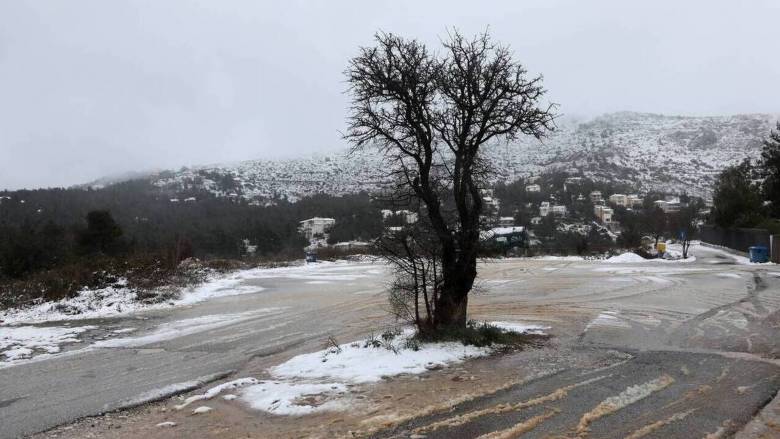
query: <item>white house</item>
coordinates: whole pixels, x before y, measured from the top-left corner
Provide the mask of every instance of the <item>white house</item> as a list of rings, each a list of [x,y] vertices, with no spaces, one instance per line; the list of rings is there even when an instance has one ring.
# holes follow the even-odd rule
[[[541,189],[540,185],[536,184],[526,185],[526,192],[540,192],[541,190]]]
[[[608,197],[609,202],[622,207],[628,207],[628,196],[624,194],[613,194]]]
[[[329,218],[314,217],[306,220],[300,221],[299,230],[306,238],[310,240],[315,237],[324,236],[335,223],[335,219]]]
[[[542,218],[552,213],[553,215],[558,216],[565,216],[567,213],[567,209],[565,205],[551,205],[549,201],[545,201],[540,203],[539,214]]]
[[[612,217],[614,213],[613,209],[603,205],[595,205],[594,208],[594,214],[602,223],[607,224],[612,223]]]
[[[551,209],[552,213],[557,216],[565,216],[567,213],[567,209],[565,205],[553,205]]]
[[[629,207],[641,207],[643,203],[643,200],[639,195],[635,194],[630,194],[628,195],[627,196],[627,203]]]
[[[664,213],[674,213],[679,212],[681,206],[679,200],[668,201],[662,200],[658,200],[654,202],[655,206],[659,207]]]
[[[545,202],[541,202],[539,209],[539,215],[542,217],[546,217],[551,211],[551,207],[549,202],[547,201],[543,201]]]
[[[498,225],[501,227],[509,227],[514,226],[514,221],[515,223],[514,217],[500,217],[498,221]]]

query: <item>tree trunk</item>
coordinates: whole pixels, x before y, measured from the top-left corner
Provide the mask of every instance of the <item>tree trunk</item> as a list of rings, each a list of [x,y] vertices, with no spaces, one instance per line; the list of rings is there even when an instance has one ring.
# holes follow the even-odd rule
[[[467,322],[467,315],[468,295],[472,287],[477,274],[476,268],[477,256],[476,251],[462,252],[459,257],[451,259],[451,263],[444,263],[443,270],[444,284],[437,299],[434,314],[435,326],[439,329],[449,327],[464,327]]]
[[[452,327],[465,327],[467,320],[467,313],[468,295],[464,294],[457,297],[452,294],[448,294],[443,290],[435,309],[435,320],[437,329]]]

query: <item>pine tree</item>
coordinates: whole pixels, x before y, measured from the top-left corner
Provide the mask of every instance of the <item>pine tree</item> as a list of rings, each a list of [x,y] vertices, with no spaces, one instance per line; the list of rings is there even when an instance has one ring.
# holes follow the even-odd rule
[[[763,148],[761,156],[761,167],[765,178],[762,187],[765,199],[771,202],[771,208],[770,212],[773,217],[780,217],[780,122],[777,122],[777,131],[771,131],[769,137],[763,141]]]

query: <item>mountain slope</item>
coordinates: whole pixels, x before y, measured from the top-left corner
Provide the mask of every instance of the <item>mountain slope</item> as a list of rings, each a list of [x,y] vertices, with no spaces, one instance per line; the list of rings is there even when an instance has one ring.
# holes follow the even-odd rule
[[[583,123],[563,122],[557,131],[542,143],[532,139],[524,139],[505,145],[493,145],[486,150],[498,170],[495,180],[509,181],[551,170],[562,170],[600,180],[610,180],[633,184],[640,190],[658,190],[708,196],[716,174],[726,166],[759,156],[762,138],[767,135],[777,119],[776,115],[758,114],[709,117],[668,116],[642,113],[622,112],[605,115]],[[150,177],[157,186],[181,194],[197,189],[205,189],[221,196],[241,197],[263,203],[276,197],[286,197],[292,200],[318,193],[340,194],[376,190],[382,186],[383,159],[375,153],[348,154],[344,152],[298,159],[275,161],[254,160],[228,165],[217,165],[162,172]]]

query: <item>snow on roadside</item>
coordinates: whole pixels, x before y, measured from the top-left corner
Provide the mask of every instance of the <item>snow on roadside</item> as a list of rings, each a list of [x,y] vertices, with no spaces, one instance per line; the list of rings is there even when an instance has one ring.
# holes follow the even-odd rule
[[[269,370],[274,377],[289,379],[302,378],[314,380],[336,380],[357,383],[379,382],[383,376],[391,376],[403,374],[418,374],[435,367],[442,367],[471,358],[489,355],[493,350],[487,347],[466,346],[458,342],[424,343],[420,345],[418,350],[407,348],[405,343],[414,335],[409,329],[383,346],[376,347],[358,342],[340,345],[336,348],[297,356]]]
[[[543,261],[575,261],[580,262],[588,260],[581,256],[562,256],[547,255],[543,256],[536,256],[529,259]]]
[[[264,279],[279,278],[309,280],[324,283],[353,280],[379,273],[375,270],[366,271],[366,267],[373,264],[360,262],[336,261],[277,268],[255,268],[237,271],[226,274],[213,274],[205,282],[195,286],[183,289],[177,299],[155,304],[144,303],[137,301],[135,292],[127,286],[126,280],[121,279],[113,285],[105,288],[81,290],[77,296],[54,302],[45,302],[28,307],[0,310],[0,324],[29,323],[39,323],[53,321],[101,318],[125,315],[144,310],[160,309],[186,305],[191,305],[214,298],[261,292],[264,288],[246,282],[255,279]]]
[[[5,361],[0,361],[0,367],[5,367],[27,360],[59,353],[63,344],[80,343],[78,335],[89,330],[96,329],[97,326],[65,327],[10,326],[0,328],[0,360],[5,356]]]
[[[156,330],[148,334],[135,337],[128,337],[105,340],[96,342],[91,346],[99,348],[124,347],[139,347],[175,338],[207,331],[248,320],[263,315],[268,315],[279,311],[284,308],[263,308],[242,313],[209,315],[169,322],[159,325]]]
[[[508,331],[517,332],[522,334],[543,335],[546,333],[543,331],[550,329],[550,326],[545,326],[532,324],[528,324],[515,322],[495,321],[490,321],[489,324],[503,329]]]
[[[202,284],[182,290],[180,298],[162,303],[150,304],[137,301],[135,292],[126,286],[126,281],[121,281],[112,286],[98,289],[82,289],[77,296],[54,302],[47,302],[24,308],[11,308],[0,311],[0,322],[7,324],[20,323],[39,323],[52,321],[92,319],[124,315],[143,310],[167,308],[174,306],[195,304],[213,298],[259,292],[263,290],[261,286],[241,285],[245,278],[242,270],[231,274],[213,276]]]
[[[296,416],[325,411],[338,411],[348,408],[348,404],[341,399],[347,392],[347,388],[344,384],[336,383],[319,384],[315,383],[303,383],[299,384],[274,381],[268,381],[246,388],[242,393],[242,399],[252,408],[274,414]]]
[[[635,253],[631,252],[627,252],[619,255],[613,256],[603,261],[603,262],[613,264],[622,264],[645,263],[688,263],[693,262],[696,260],[695,256],[690,256],[686,259],[678,258],[680,259],[666,259],[662,258],[650,259],[646,259]]]
[[[736,253],[732,250],[725,247],[708,244],[700,244],[709,251],[723,255],[732,258],[736,264],[743,265],[778,265],[772,262],[759,263],[751,262],[749,258]]]
[[[417,343],[410,341],[414,334],[413,330],[409,329],[387,337],[371,338],[366,340],[338,345],[316,352],[298,355],[281,364],[268,369],[271,379],[261,382],[253,378],[243,378],[219,385],[202,394],[191,396],[175,407],[179,411],[194,402],[213,398],[227,389],[235,390],[242,387],[237,397],[252,408],[274,414],[298,416],[316,412],[345,410],[349,405],[350,388],[357,385],[381,381],[385,377],[407,374],[418,374],[438,369],[470,359],[491,354],[495,348],[468,346],[455,342]],[[490,322],[503,329],[532,334],[542,334],[547,327],[513,322]],[[234,400],[234,394],[223,395],[224,400]]]

